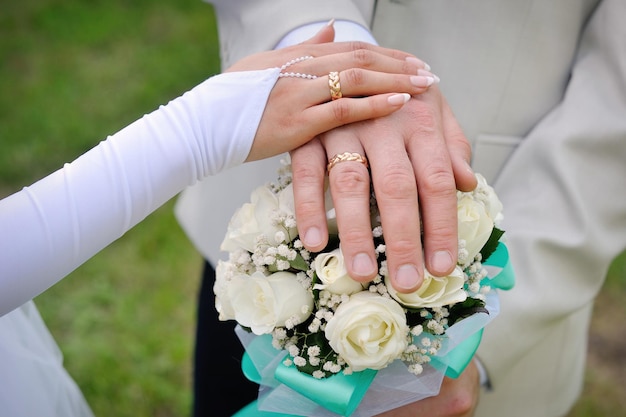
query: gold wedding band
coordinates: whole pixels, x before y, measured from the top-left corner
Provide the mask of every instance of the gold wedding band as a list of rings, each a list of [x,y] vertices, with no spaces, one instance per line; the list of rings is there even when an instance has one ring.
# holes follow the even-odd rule
[[[343,153],[334,155],[328,163],[327,168],[328,173],[336,164],[342,162],[346,162],[351,161],[358,162],[364,164],[367,169],[368,165],[368,161],[366,157],[358,153],[345,152]]]
[[[330,89],[331,100],[335,100],[341,98],[342,98],[341,86],[340,85],[339,72],[333,71],[329,73],[329,81],[328,81]]]

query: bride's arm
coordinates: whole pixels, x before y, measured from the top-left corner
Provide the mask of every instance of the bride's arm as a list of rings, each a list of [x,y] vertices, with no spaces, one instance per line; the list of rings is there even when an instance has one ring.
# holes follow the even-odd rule
[[[351,57],[349,45],[326,44],[322,45],[304,45],[251,58],[240,64],[240,71],[222,74],[209,79],[170,103],[143,117],[110,137],[71,163],[36,183],[0,201],[0,315],[8,312],[47,289],[128,230],[184,188],[202,178],[243,162],[287,151],[327,129],[356,120],[387,114],[403,106],[409,95],[389,93],[398,89],[414,95],[425,89],[411,85],[410,73],[415,74],[415,66],[404,59],[409,55],[373,47],[369,51],[377,62],[372,69],[384,69],[386,73],[360,70],[362,83],[351,83],[352,77],[344,76],[342,87],[345,95],[383,94],[365,98],[330,101],[327,74],[329,61],[344,75],[359,66]],[[317,56],[300,67],[321,76],[317,79],[278,78],[281,64],[312,53]],[[296,126],[300,122],[307,125],[306,132],[291,128],[279,134],[263,127],[287,123]],[[252,71],[255,67],[270,69]]]

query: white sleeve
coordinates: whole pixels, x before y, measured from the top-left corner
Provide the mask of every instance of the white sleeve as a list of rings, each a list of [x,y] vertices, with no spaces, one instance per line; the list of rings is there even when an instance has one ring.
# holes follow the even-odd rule
[[[334,21],[335,35],[335,42],[352,41],[357,40],[373,44],[377,44],[375,39],[368,29],[352,21],[340,20]],[[276,49],[300,43],[310,38],[320,30],[326,23],[321,23],[317,22],[304,25],[293,30],[283,37],[276,47]]]
[[[265,70],[223,74],[213,77],[166,105],[134,122],[61,169],[30,186],[0,201],[0,316],[10,311],[44,291],[116,239],[186,187],[207,176],[244,162],[249,152],[270,92],[278,78],[279,68]]]

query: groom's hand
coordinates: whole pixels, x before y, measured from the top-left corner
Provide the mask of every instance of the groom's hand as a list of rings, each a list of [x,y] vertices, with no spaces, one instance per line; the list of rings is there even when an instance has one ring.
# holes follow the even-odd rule
[[[479,375],[476,365],[473,360],[461,375],[456,379],[444,378],[439,395],[425,399],[384,413],[376,417],[414,417],[418,416],[439,417],[469,417],[473,416],[478,403],[479,393]]]
[[[456,190],[468,191],[476,187],[476,180],[468,162],[471,154],[470,145],[438,88],[432,86],[429,91],[413,98],[400,110],[389,116],[348,125],[333,130],[291,153],[298,224],[300,235],[306,247],[314,251],[322,250],[327,241],[326,221],[323,203],[324,168],[333,155],[345,152],[355,152],[367,157],[381,215],[389,273],[394,287],[401,292],[411,292],[421,286],[424,265],[433,275],[445,275],[452,271],[456,263],[458,238],[457,227]],[[348,272],[355,280],[366,281],[372,279],[377,272],[369,212],[370,190],[370,174],[363,163],[351,161],[336,164],[329,174],[330,186],[337,217],[337,221]],[[422,248],[421,223],[423,223],[423,253]]]

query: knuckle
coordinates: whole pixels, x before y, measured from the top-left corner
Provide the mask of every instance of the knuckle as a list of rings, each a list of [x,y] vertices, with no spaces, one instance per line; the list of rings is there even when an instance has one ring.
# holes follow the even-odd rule
[[[362,164],[353,162],[351,163],[342,163],[343,166],[337,166],[333,168],[338,174],[331,176],[330,181],[333,195],[338,195],[350,197],[359,196],[367,196],[369,192],[369,176],[362,172]]]
[[[454,176],[451,170],[449,160],[443,157],[434,157],[429,162],[424,171],[424,174],[420,183],[420,194],[424,194],[430,196],[430,198],[440,196],[442,197],[454,195],[456,191],[456,186]]]
[[[319,216],[320,212],[319,200],[314,200],[306,199],[308,200],[298,201],[296,207],[298,222],[298,227],[300,228],[305,226],[311,222]]]
[[[379,185],[376,190],[376,194],[380,196],[379,198],[389,201],[398,200],[405,200],[410,199],[415,202],[417,191],[414,173],[410,167],[398,165],[387,166],[388,167],[378,183]]]
[[[348,225],[343,224],[339,224],[339,232],[341,237],[342,247],[361,247],[365,244],[363,243],[371,240],[372,232],[368,229],[358,228],[351,225],[346,227]]]
[[[455,149],[457,149],[464,157],[468,159],[472,152],[471,146],[465,135],[461,132],[448,135],[447,140],[454,144]]]
[[[296,164],[292,164],[292,175],[294,179],[294,190],[306,188],[318,187],[323,176],[323,166],[313,163],[308,163],[304,160],[303,160]]]
[[[365,50],[369,49],[369,45],[365,42],[356,40],[354,41],[350,41],[350,46],[349,44],[350,49],[354,52],[356,51]]]
[[[353,51],[353,58],[357,66],[364,68],[369,68],[373,63],[374,59],[373,54],[369,51],[365,49],[361,48],[362,49],[357,49]]]
[[[366,79],[365,78],[365,72],[361,69],[356,68],[352,68],[345,71],[343,75],[346,79],[347,83],[351,86],[359,86],[365,84]]]
[[[403,239],[395,235],[394,234],[393,239],[389,239],[385,241],[386,248],[388,254],[393,254],[397,256],[405,255],[411,257],[415,255],[420,249],[420,245],[418,244],[417,240],[413,240],[405,238]]]
[[[331,103],[333,104],[332,109],[334,119],[340,124],[344,124],[350,120],[351,114],[350,106],[348,101],[344,100],[336,100]]]
[[[472,395],[468,392],[460,390],[457,390],[454,395],[450,398],[448,405],[448,410],[451,415],[466,415],[472,411],[474,407],[474,401]]]
[[[425,133],[433,133],[438,125],[438,119],[436,115],[434,110],[428,106],[419,106],[414,113],[415,125],[417,128]]]

